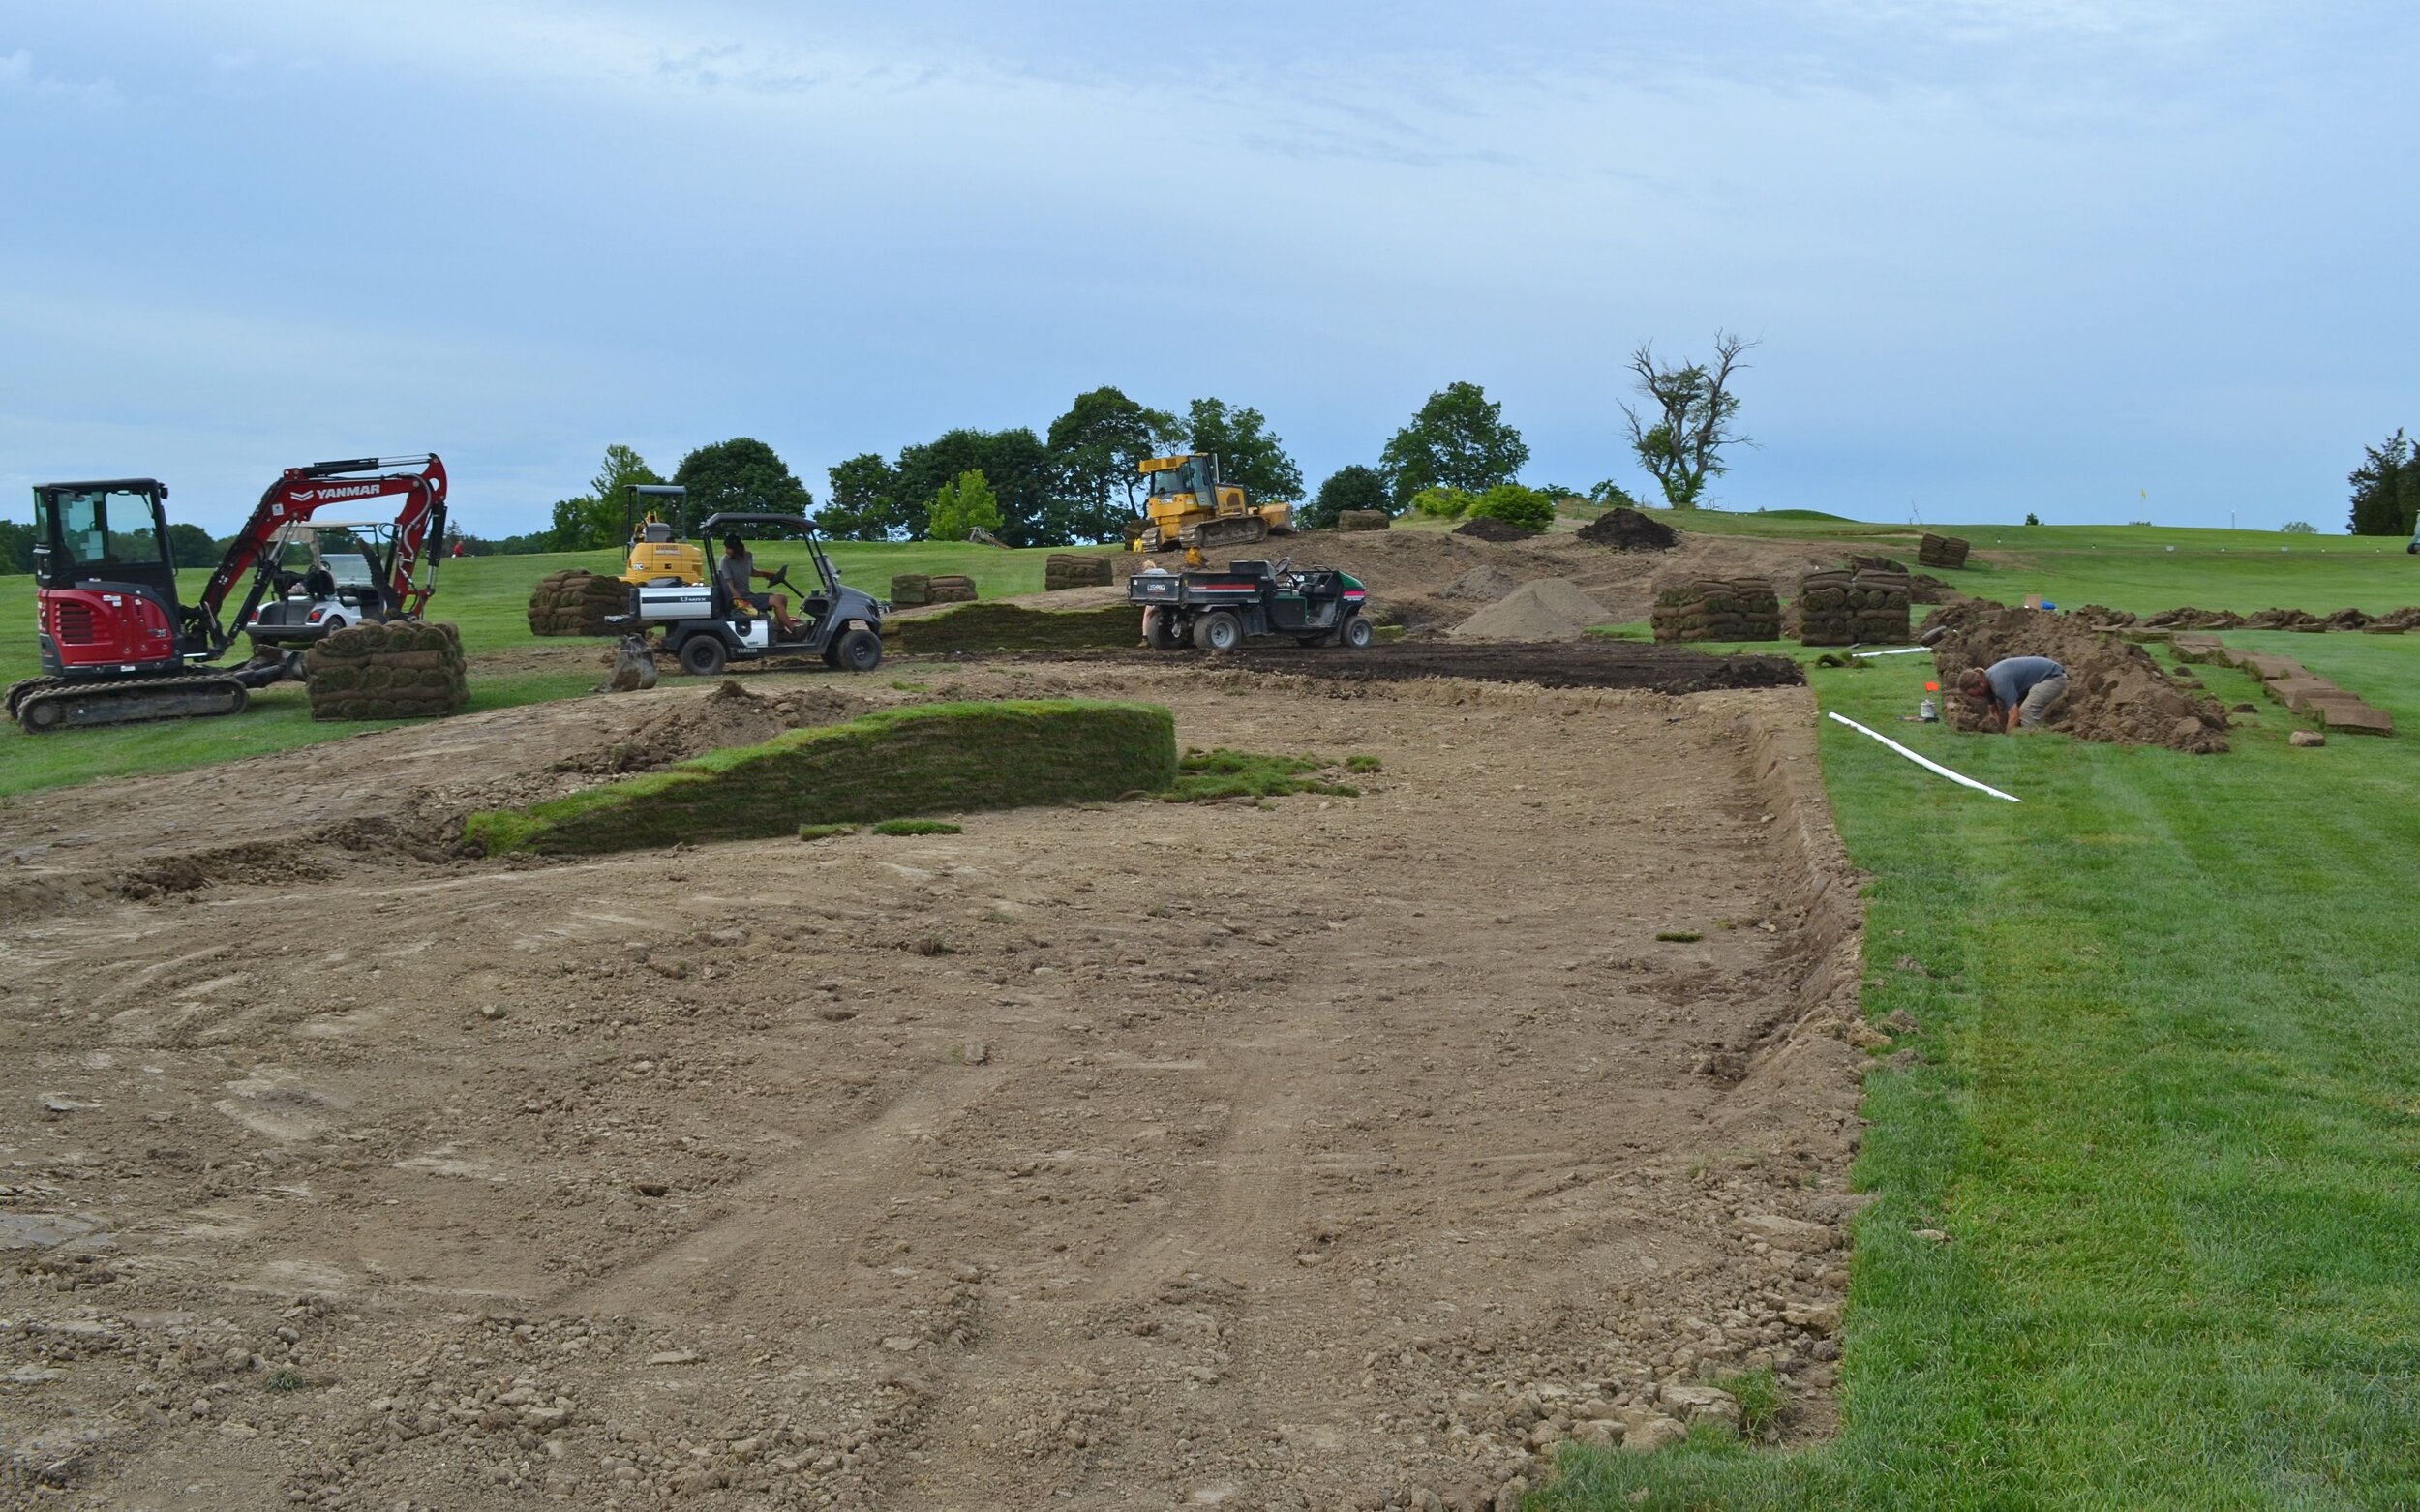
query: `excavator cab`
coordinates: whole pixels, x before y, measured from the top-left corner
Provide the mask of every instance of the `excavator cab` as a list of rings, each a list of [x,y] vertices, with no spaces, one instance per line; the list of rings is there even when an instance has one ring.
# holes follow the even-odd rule
[[[106,672],[129,676],[181,667],[189,631],[179,598],[165,511],[166,487],[152,478],[37,485],[34,489],[34,565],[38,593],[38,652],[44,674],[54,677]]]
[[[637,586],[702,585],[707,580],[707,563],[703,548],[685,539],[686,488],[676,485],[631,484],[625,494],[625,530],[630,549],[622,581]]]

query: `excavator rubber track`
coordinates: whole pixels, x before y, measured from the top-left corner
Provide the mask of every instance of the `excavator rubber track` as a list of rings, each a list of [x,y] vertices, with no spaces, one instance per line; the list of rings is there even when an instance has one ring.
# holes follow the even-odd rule
[[[1267,521],[1256,515],[1218,517],[1185,529],[1179,535],[1185,544],[1205,552],[1254,544],[1269,538],[1270,530]]]
[[[28,734],[44,734],[59,730],[240,713],[249,704],[249,689],[231,673],[212,672],[122,681],[92,681],[48,678],[26,680],[11,686],[7,696],[10,712]]]

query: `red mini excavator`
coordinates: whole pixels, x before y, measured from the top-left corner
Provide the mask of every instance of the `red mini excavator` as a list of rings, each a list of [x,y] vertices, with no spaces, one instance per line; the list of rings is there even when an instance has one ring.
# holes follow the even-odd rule
[[[196,604],[180,602],[165,507],[168,490],[154,478],[45,484],[33,488],[40,659],[44,675],[15,683],[6,690],[7,712],[28,732],[239,712],[250,691],[298,671],[299,655],[266,645],[253,661],[229,671],[210,666],[229,650],[271,587],[279,567],[275,544],[287,526],[330,505],[399,497],[403,499],[379,573],[378,619],[417,616],[431,594],[444,532],[446,473],[437,455],[327,462],[287,470],[268,490],[229,544]],[[251,581],[241,607],[223,619],[225,601],[248,573]]]

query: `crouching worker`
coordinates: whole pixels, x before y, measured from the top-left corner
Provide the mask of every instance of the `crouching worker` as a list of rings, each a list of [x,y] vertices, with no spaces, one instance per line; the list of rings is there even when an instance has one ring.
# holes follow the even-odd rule
[[[777,593],[760,593],[752,590],[753,580],[760,578],[771,580],[771,574],[757,570],[741,535],[734,533],[724,538],[725,554],[719,565],[726,591],[734,603],[744,603],[771,615],[784,641],[801,639],[795,624],[789,616],[787,596]]]
[[[2012,735],[2021,726],[2040,726],[2051,706],[2068,691],[2068,676],[2061,663],[2039,655],[2005,658],[1986,668],[1971,668],[1962,673],[1957,683],[1960,693],[1975,705],[1988,710],[1995,728]]]

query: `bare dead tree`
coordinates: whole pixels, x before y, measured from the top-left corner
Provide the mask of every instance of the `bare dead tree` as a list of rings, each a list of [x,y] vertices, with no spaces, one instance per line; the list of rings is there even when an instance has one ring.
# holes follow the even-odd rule
[[[1740,402],[1730,386],[1737,373],[1747,369],[1740,356],[1758,343],[1718,329],[1714,340],[1715,361],[1672,367],[1656,361],[1649,343],[1639,346],[1629,360],[1649,414],[1624,403],[1632,444],[1644,467],[1655,477],[1669,505],[1678,508],[1698,508],[1709,480],[1728,470],[1721,454],[1729,446],[1754,443],[1731,428]]]

